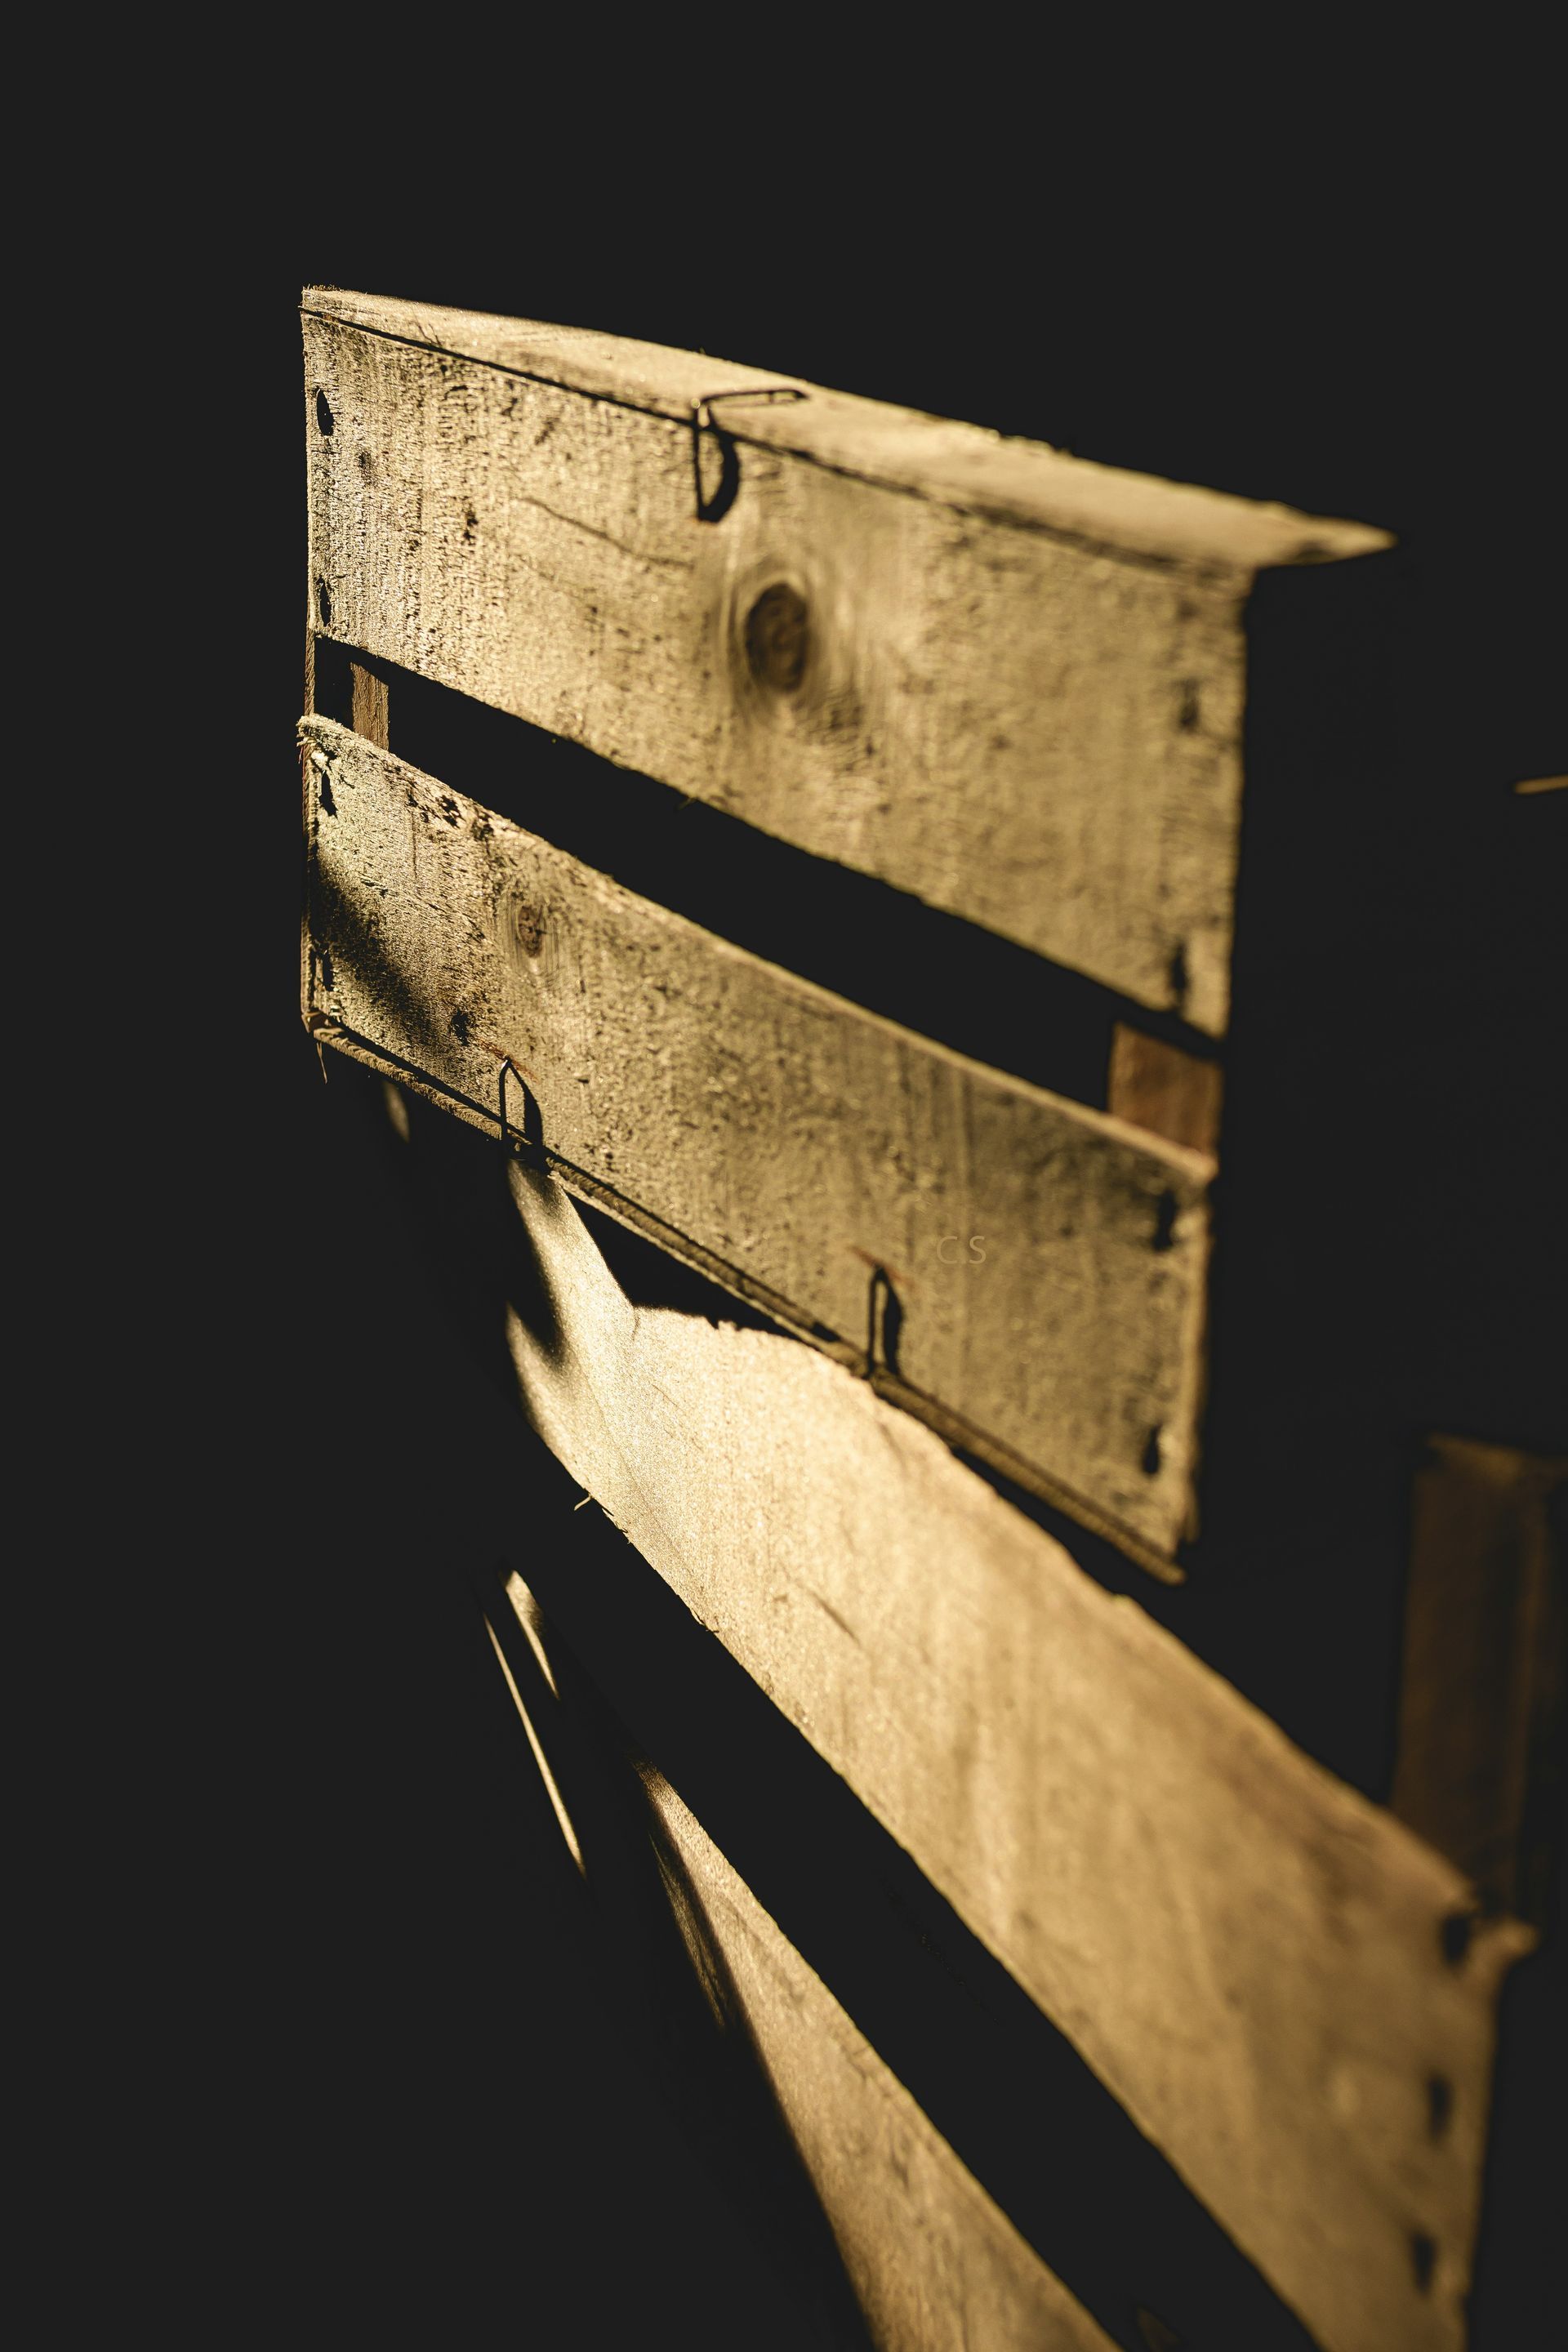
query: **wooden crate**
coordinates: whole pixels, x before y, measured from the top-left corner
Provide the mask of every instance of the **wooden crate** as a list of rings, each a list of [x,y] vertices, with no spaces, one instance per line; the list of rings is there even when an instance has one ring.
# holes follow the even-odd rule
[[[1418,1705],[1400,1730],[1399,1813],[1332,1775],[1161,1620],[1161,1598],[1203,1578],[1217,1385],[1273,1379],[1281,1336],[1257,1309],[1216,1322],[1210,1255],[1226,1251],[1225,1092],[1244,803],[1274,791],[1251,629],[1262,576],[1307,572],[1287,616],[1348,609],[1336,580],[1378,562],[1387,534],[1102,468],[964,426],[616,338],[315,289],[304,300],[312,693],[300,730],[309,855],[302,1011],[317,1039],[502,1144],[530,1280],[510,1303],[510,1356],[530,1420],[585,1493],[848,1796],[855,1838],[889,1837],[1000,1981],[989,2097],[1007,2107],[1006,2056],[1044,2036],[1101,2122],[1105,2196],[1136,2178],[1124,2265],[1062,2222],[1084,2191],[1063,2179],[1051,2220],[950,2132],[821,1972],[716,1832],[700,1753],[685,1778],[647,1740],[649,1813],[701,1966],[724,1971],[882,2345],[1460,2347],[1479,2223],[1500,1989],[1533,1935],[1511,1911],[1526,1763],[1490,1799],[1487,1873],[1450,1834]],[[537,1753],[570,1821],[552,1643],[609,1677],[611,1571],[590,1545],[578,1578],[514,1577],[487,1612]],[[603,1213],[744,1305],[734,1321],[631,1300],[593,1223]],[[1418,1564],[1408,1638],[1423,1689],[1455,1675]],[[616,1700],[659,1721],[656,1643]],[[1520,1704],[1502,1671],[1477,1742],[1491,1756]],[[1531,1626],[1552,1580],[1541,1538],[1519,1585]],[[1543,1463],[1508,1490],[1542,1509],[1562,1466]]]

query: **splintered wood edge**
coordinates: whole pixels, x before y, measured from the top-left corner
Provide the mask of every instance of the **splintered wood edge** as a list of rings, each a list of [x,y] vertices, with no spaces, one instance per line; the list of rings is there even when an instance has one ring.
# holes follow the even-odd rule
[[[899,492],[1069,541],[1105,556],[1247,574],[1264,568],[1340,561],[1379,551],[1395,543],[1387,530],[1356,521],[1324,518],[1067,456],[1045,445],[808,383],[799,378],[601,332],[322,288],[305,289],[301,313],[692,425],[712,419],[731,440],[774,449]],[[795,395],[765,402],[754,396],[769,391]]]

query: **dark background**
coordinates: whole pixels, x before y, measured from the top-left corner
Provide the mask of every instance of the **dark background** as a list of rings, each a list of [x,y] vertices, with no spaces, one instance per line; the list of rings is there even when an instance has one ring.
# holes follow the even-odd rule
[[[146,347],[147,438],[115,457],[172,471],[184,494],[158,633],[169,698],[150,720],[140,771],[171,820],[151,989],[174,1085],[137,1126],[135,1202],[153,1239],[111,1299],[161,1328],[175,1376],[142,1415],[123,1491],[160,1607],[150,1724],[176,1858],[156,1871],[126,1823],[118,1935],[156,1993],[157,2045],[193,2095],[161,2125],[181,2141],[179,2210],[159,2242],[200,2309],[254,2313],[300,2334],[572,2345],[760,2342],[781,2307],[717,2165],[644,2082],[595,1988],[594,1937],[479,1631],[468,1580],[496,1545],[523,1546],[528,1506],[352,1108],[322,1078],[297,1020],[298,835],[292,728],[300,708],[304,602],[299,291],[314,281],[583,324],[680,345],[1045,439],[1083,456],[1388,525],[1431,560],[1429,670],[1456,765],[1493,790],[1564,764],[1551,688],[1561,481],[1548,362],[1550,214],[1529,128],[1500,155],[1495,97],[1318,60],[1309,89],[1261,65],[1200,110],[1160,94],[1135,123],[1061,55],[1014,118],[991,110],[1006,58],[933,58],[918,121],[880,82],[747,118],[727,35],[691,32],[689,88],[650,138],[624,62],[613,122],[588,85],[542,72],[508,137],[435,98],[363,134],[352,58],[333,56],[331,102],[272,87],[274,130],[226,157],[210,126],[168,204],[162,335]],[[131,2144],[159,2106],[130,2100]]]

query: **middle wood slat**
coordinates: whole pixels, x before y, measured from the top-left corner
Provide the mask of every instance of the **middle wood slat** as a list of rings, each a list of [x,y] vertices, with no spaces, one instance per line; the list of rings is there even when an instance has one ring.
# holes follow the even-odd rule
[[[327,720],[302,726],[311,779],[310,994],[308,1006],[493,1118],[506,1064],[522,1072],[549,1151],[561,1166],[651,1216],[736,1286],[771,1295],[818,1340],[865,1348],[874,1269],[886,1269],[895,1303],[883,1320],[888,1366],[902,1384],[1158,1551],[1173,1551],[1190,1515],[1213,1161],[979,1065],[832,995],[653,905]],[[508,1120],[521,1131],[530,1118],[522,1086],[508,1076]]]

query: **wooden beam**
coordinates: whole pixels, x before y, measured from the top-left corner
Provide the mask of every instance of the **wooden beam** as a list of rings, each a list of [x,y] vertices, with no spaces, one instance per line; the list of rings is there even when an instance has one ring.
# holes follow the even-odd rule
[[[506,1118],[520,1136],[535,1121],[553,1164],[594,1198],[650,1216],[674,1250],[860,1365],[874,1344],[879,1379],[904,1402],[1113,1534],[1165,1573],[1191,1512],[1212,1160],[968,1060],[783,971],[646,900],[323,719],[303,729],[314,785],[310,900],[316,990],[308,1008],[425,1076],[481,1118]],[[871,1341],[875,1302],[888,1307]]]
[[[321,630],[679,787],[818,855],[869,873],[1216,1034],[1226,1024],[1241,772],[1242,604],[1259,566],[1340,558],[1387,545],[1387,534],[1095,467],[1042,447],[684,353],[577,332],[312,289],[305,299],[312,599]]]
[[[1517,1921],[1479,1917],[1468,1881],[1391,1817],[1335,1780],[1126,1598],[1111,1596],[922,1429],[824,1356],[788,1339],[628,1305],[559,1184],[516,1162],[512,1187],[547,1304],[510,1326],[519,1384],[533,1421],[575,1478],[839,1774],[1080,2053],[1329,2352],[1459,2352],[1478,2213],[1500,1980],[1532,1937]]]
[[[1568,1480],[1568,1463],[1450,1437],[1434,1436],[1415,1482],[1397,1758],[1392,1801],[1394,1811],[1468,1873],[1493,1903],[1544,1926],[1548,1911],[1550,1865],[1563,1794],[1564,1565],[1551,1523],[1551,1504]]]

